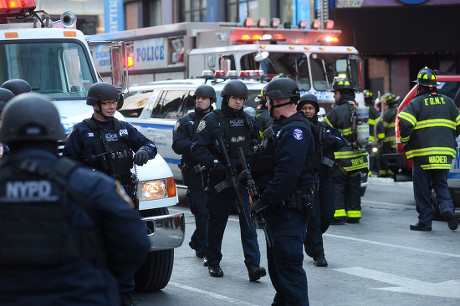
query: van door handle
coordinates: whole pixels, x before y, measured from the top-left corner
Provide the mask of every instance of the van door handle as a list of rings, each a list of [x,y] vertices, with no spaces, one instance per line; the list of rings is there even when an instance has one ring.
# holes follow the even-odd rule
[[[156,132],[155,131],[155,129],[153,128],[147,128],[147,132],[152,133]]]

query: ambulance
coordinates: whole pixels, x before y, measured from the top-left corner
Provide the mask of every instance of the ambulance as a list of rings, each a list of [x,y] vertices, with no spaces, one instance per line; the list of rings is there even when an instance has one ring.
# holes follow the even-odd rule
[[[277,17],[269,21],[263,18],[256,22],[248,17],[244,23],[212,22],[188,22],[150,27],[97,35],[88,36],[93,58],[97,69],[103,77],[108,77],[110,72],[108,47],[102,41],[123,41],[127,43],[127,62],[131,85],[144,85],[154,81],[196,78],[201,76],[204,71],[213,71],[216,76],[226,75],[230,71],[236,71],[239,76],[261,76],[268,80],[276,76],[282,75],[296,80],[302,93],[313,93],[327,112],[334,103],[332,84],[334,77],[346,77],[354,83],[357,104],[363,104],[361,62],[357,50],[352,46],[340,46],[339,37],[342,31],[334,29],[334,24],[332,20],[327,21],[325,29],[320,28],[320,22],[314,23],[311,29],[306,29],[307,24],[300,24],[294,27],[282,25]]]
[[[97,73],[87,42],[83,33],[75,29],[76,17],[72,12],[64,12],[59,22],[51,21],[48,14],[42,11],[36,11],[34,0],[8,1],[0,0],[0,84],[9,79],[19,78],[28,81],[33,91],[48,96],[58,108],[64,128],[68,132],[73,125],[92,115],[92,108],[85,103],[90,85],[103,80]],[[142,167],[137,167],[133,170],[139,179],[138,188],[139,210],[151,243],[151,250],[144,263],[135,276],[137,290],[153,291],[163,289],[170,280],[174,259],[174,248],[182,245],[185,232],[185,221],[183,213],[169,214],[168,208],[178,203],[176,184],[171,170],[159,153],[155,158]],[[109,50],[111,54],[111,79],[120,91],[127,91],[127,73],[124,67],[124,45],[118,42],[110,43]],[[124,120],[123,116],[118,112],[117,118]]]

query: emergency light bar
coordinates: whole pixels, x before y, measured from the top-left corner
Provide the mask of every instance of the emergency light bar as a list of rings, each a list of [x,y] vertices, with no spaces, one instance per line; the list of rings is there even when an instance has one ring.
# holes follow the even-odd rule
[[[24,16],[28,13],[32,12],[36,8],[35,1],[33,0],[0,0],[0,18],[5,17],[17,17]]]
[[[200,78],[205,78],[206,80],[211,79],[261,79],[265,77],[265,74],[263,70],[243,70],[238,73],[236,70],[228,70],[226,74],[224,70],[218,70],[214,71],[210,70],[203,70]]]

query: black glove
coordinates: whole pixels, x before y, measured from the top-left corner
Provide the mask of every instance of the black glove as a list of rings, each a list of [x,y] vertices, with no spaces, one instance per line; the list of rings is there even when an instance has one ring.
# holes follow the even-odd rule
[[[144,146],[143,146],[136,152],[133,158],[133,162],[137,165],[141,166],[145,164],[146,164],[149,159],[149,150]]]
[[[268,208],[268,205],[262,202],[263,201],[259,198],[251,208],[251,216],[255,223],[256,228],[263,228],[264,225],[262,221],[262,214],[264,210],[264,209]]]

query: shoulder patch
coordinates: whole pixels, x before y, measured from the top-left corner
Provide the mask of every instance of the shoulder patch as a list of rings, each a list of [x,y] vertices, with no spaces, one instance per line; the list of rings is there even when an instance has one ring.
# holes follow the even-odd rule
[[[177,132],[178,127],[179,129],[180,124],[180,123],[181,122],[177,121],[174,127],[174,132]]]
[[[303,134],[302,130],[298,129],[294,129],[293,133],[293,137],[297,140],[299,140],[299,141],[303,139]]]
[[[76,126],[75,125],[71,127],[71,129],[66,138],[66,141],[69,139],[71,134],[76,130]]]
[[[4,153],[4,147],[2,143],[0,143],[0,158],[2,158]]]
[[[200,132],[206,128],[206,121],[202,120],[201,120],[198,126],[196,131],[199,132]]]

